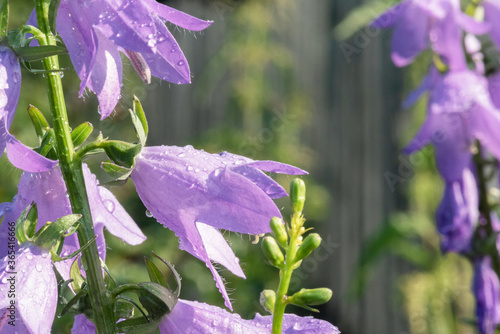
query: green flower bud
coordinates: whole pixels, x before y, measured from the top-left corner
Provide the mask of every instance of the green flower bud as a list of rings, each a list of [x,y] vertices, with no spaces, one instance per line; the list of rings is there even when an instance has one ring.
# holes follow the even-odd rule
[[[290,185],[290,196],[292,205],[294,212],[299,214],[302,212],[304,205],[305,200],[306,190],[305,184],[303,180],[298,178],[294,178],[296,179],[293,179]]]
[[[301,260],[310,255],[313,250],[317,248],[321,244],[321,240],[322,240],[319,234],[315,233],[311,233],[304,239],[302,243],[299,247],[296,254],[294,261],[296,262]]]
[[[261,245],[265,256],[273,266],[278,267],[278,268],[282,266],[284,262],[284,256],[274,238],[268,236],[263,239],[263,240]]]
[[[292,296],[288,298],[288,301],[293,304],[301,306],[312,305],[318,305],[323,304],[327,302],[331,299],[332,295],[332,291],[327,288],[318,288],[314,289],[302,289],[296,293]]]
[[[275,291],[271,290],[265,290],[261,292],[259,301],[262,306],[271,313],[273,313],[274,308],[276,299],[276,295]]]
[[[288,239],[288,235],[285,226],[280,218],[276,217],[273,217],[270,222],[270,227],[278,242],[281,246],[286,247],[286,246]]]
[[[129,168],[131,168],[134,164],[135,157],[139,154],[142,148],[141,144],[134,144],[126,142],[114,140],[105,141],[99,145],[105,150],[107,155],[115,164]]]

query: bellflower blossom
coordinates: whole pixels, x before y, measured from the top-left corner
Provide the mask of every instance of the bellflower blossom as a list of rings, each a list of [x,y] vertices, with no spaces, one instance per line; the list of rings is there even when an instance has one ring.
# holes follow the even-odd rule
[[[122,62],[120,56],[120,51],[127,55],[143,80],[149,83],[151,74],[167,81],[179,84],[191,83],[190,70],[186,59],[174,38],[165,25],[167,21],[187,30],[200,31],[209,26],[211,22],[198,19],[152,0],[133,1],[127,0],[61,0],[57,20],[57,28],[67,48],[74,67],[81,80],[80,96],[86,87],[96,93],[100,104],[101,120],[109,116],[119,100],[122,81]]]
[[[196,150],[191,147],[162,146],[160,147],[145,147],[137,157],[134,169],[131,176],[140,197],[146,207],[158,221],[176,233],[180,241],[180,247],[206,263],[213,275],[217,285],[225,300],[227,308],[232,308],[222,280],[212,264],[213,261],[223,265],[237,276],[244,277],[238,260],[218,229],[256,235],[270,232],[269,221],[273,216],[282,217],[272,199],[287,196],[286,190],[261,171],[294,175],[307,173],[299,168],[272,161],[257,161],[225,152],[214,154]]]
[[[61,217],[72,213],[71,205],[66,194],[66,189],[59,166],[50,171],[41,173],[23,173],[18,186],[18,192],[12,203],[3,203],[0,215],[4,214],[4,219],[0,229],[0,258],[6,255],[8,249],[6,239],[8,235],[8,225],[4,222],[16,222],[21,213],[30,203],[36,202],[38,211],[38,224],[37,229],[41,228],[48,221],[54,221]],[[103,232],[104,226],[112,234],[132,245],[136,245],[144,241],[145,237],[132,219],[109,190],[96,184],[95,177],[84,164],[84,174],[89,201],[96,234],[100,257],[105,260],[106,250]],[[65,238],[64,244],[61,255],[66,256],[79,249],[78,236],[74,234]],[[72,259],[54,263],[64,279],[69,279],[69,269],[72,263]]]
[[[472,144],[474,139],[478,139],[495,157],[500,158],[500,113],[493,105],[489,95],[487,79],[471,71],[465,71],[449,72],[443,75],[439,75],[434,72],[424,81],[423,87],[418,89],[419,93],[430,88],[430,96],[427,117],[422,126],[414,138],[405,149],[405,153],[411,153],[422,148],[425,144],[432,143],[436,149],[436,160],[439,171],[446,183],[445,195],[437,213],[438,228],[444,235],[446,240],[443,245],[443,250],[450,250],[459,251],[464,250],[473,232],[473,228],[479,215],[477,207],[478,199],[476,182],[471,168],[472,164],[472,156],[469,148]],[[415,101],[416,96],[410,98]]]
[[[159,327],[161,334],[207,333],[252,334],[271,333],[272,323],[272,316],[262,316],[258,313],[253,320],[247,320],[243,319],[238,315],[208,304],[179,299],[173,310],[162,318]],[[285,314],[283,318],[283,333],[321,334],[340,334],[339,329],[326,321],[315,319],[311,317],[302,317],[292,314]]]
[[[493,334],[497,325],[500,324],[500,285],[499,280],[491,265],[491,260],[488,256],[475,260],[474,269],[473,292],[476,298],[476,314],[479,324],[479,329],[481,334]]]
[[[17,57],[11,49],[6,46],[0,45],[0,157],[2,156],[5,149],[7,149],[7,155],[10,161],[15,167],[32,172],[40,172],[48,170],[54,167],[58,163],[43,157],[30,149],[17,140],[9,133],[9,129],[13,120],[20,94],[21,82],[21,70]]]
[[[462,29],[473,34],[484,34],[490,29],[489,24],[478,22],[460,11],[460,0],[440,0],[432,1],[406,0],[390,8],[373,22],[372,27],[383,28],[395,27],[392,39],[392,47],[391,57],[396,66],[402,67],[410,64],[419,53],[430,46],[435,52],[441,56],[446,64],[453,70],[463,70],[467,68],[462,46]]]
[[[7,256],[0,260],[0,332],[5,333],[50,333],[57,306],[58,292],[57,280],[53,270],[51,257],[48,250],[43,249],[27,241],[15,254],[15,267],[11,267],[12,262]],[[12,304],[15,308],[12,317],[9,308]],[[14,290],[14,295],[10,291]],[[10,325],[8,321],[13,321]]]

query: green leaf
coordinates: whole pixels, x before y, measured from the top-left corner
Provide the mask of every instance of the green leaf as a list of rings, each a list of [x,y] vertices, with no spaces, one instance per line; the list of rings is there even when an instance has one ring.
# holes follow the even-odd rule
[[[170,290],[159,284],[151,282],[145,282],[137,284],[144,290],[139,293],[139,299],[141,303],[151,316],[154,320],[162,317],[173,309],[176,304],[178,299],[176,295]]]
[[[43,248],[51,248],[68,230],[80,220],[81,216],[80,214],[72,214],[64,216],[58,219],[54,223],[49,222],[36,233],[34,243]]]
[[[93,128],[92,124],[88,122],[84,122],[74,129],[71,133],[71,138],[74,146],[76,147],[82,144],[89,136],[92,132]]]
[[[107,161],[101,163],[101,167],[112,177],[116,180],[125,180],[128,178],[132,171],[132,169],[130,168],[125,167],[117,165],[109,161]]]
[[[72,307],[74,305],[78,302],[83,298],[87,296],[87,292],[86,289],[83,289],[80,291],[68,302],[60,313],[61,316],[65,315]]]
[[[54,154],[55,152],[55,146],[54,148],[55,142],[55,135],[53,129],[49,129],[44,136],[40,145],[39,152],[41,155],[46,157],[48,156],[50,151],[53,150]]]
[[[42,46],[32,47],[28,46],[24,47],[14,47],[13,49],[16,54],[21,58],[26,61],[30,62],[44,59],[51,56],[67,54],[67,49],[63,47],[59,46],[49,45]]]
[[[25,44],[25,35],[22,31],[21,29],[12,29],[14,30],[10,30],[7,34],[8,45],[13,49],[23,47]]]
[[[174,266],[164,259],[152,251],[151,254],[161,261],[171,270],[175,277],[176,278],[177,288],[175,292],[177,297],[181,296],[180,295],[181,287],[181,278],[177,271],[175,270]]]
[[[137,136],[142,146],[145,146],[148,134],[148,125],[146,117],[144,111],[140,102],[138,98],[134,96],[133,106],[133,110],[129,109],[134,127],[136,131]]]
[[[9,13],[9,4],[8,0],[2,0],[0,3],[0,38],[2,38],[7,37],[8,33]]]
[[[142,146],[138,144],[133,144],[126,142],[114,140],[102,142],[101,146],[105,151],[108,157],[116,164],[125,167],[130,168],[134,165],[136,156],[142,148]]]
[[[85,281],[84,277],[82,276],[80,268],[78,262],[78,258],[75,258],[75,259],[72,264],[70,270],[70,277],[73,281],[71,283],[73,289],[76,293],[80,292],[82,285]]]
[[[145,260],[148,272],[149,277],[152,282],[159,284],[167,288],[169,288],[165,278],[161,272],[155,264],[150,260],[146,257],[145,256]]]
[[[61,0],[52,0],[50,1],[49,10],[49,22],[50,28],[53,34],[57,34],[56,27],[57,15],[59,7]]]
[[[135,334],[147,334],[154,333],[158,327],[161,319],[153,320],[155,321],[150,321],[145,317],[141,317],[137,318],[128,319],[120,322],[116,324],[116,330],[118,333]]]
[[[32,105],[29,105],[28,110],[27,110],[30,117],[34,126],[36,134],[40,144],[41,144],[42,140],[46,133],[49,128],[48,122],[39,109]]]

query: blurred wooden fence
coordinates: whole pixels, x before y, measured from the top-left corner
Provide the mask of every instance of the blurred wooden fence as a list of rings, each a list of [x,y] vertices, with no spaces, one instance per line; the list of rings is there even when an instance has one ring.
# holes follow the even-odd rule
[[[404,334],[408,331],[402,308],[395,308],[396,276],[404,271],[404,264],[391,257],[382,262],[361,301],[348,303],[345,296],[364,241],[387,217],[389,213],[401,205],[397,188],[390,188],[384,177],[385,172],[397,172],[398,151],[393,137],[401,96],[402,84],[401,73],[393,67],[389,57],[389,34],[376,31],[361,31],[342,44],[333,40],[332,29],[352,9],[363,1],[357,0],[292,0],[296,7],[284,37],[293,53],[297,76],[303,90],[311,96],[314,107],[309,111],[311,120],[303,132],[305,143],[320,159],[311,174],[331,192],[332,217],[319,229],[327,244],[327,255],[317,258],[317,263],[310,263],[311,270],[304,275],[311,284],[322,284],[330,287],[335,295],[322,315],[336,324],[344,334]],[[155,81],[153,85],[140,92],[146,98],[146,108],[157,111],[150,114],[150,144],[187,144],[189,139],[221,122],[224,117],[224,87],[218,89],[202,109],[193,103],[194,86],[177,86]],[[203,1],[172,1],[168,4],[199,17],[216,21],[211,27],[195,39],[189,32],[180,41],[191,67],[194,82],[206,62],[224,44],[228,18],[241,1],[207,0]]]

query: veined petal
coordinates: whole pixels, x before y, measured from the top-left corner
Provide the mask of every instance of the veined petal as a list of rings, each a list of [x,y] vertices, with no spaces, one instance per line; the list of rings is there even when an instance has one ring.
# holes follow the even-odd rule
[[[121,96],[120,94],[122,83],[122,61],[117,47],[108,39],[104,35],[99,28],[94,28],[95,36],[97,43],[97,50],[93,67],[92,66],[91,78],[87,86],[96,93],[99,103],[99,108],[101,115],[101,120],[107,118],[113,111]]]
[[[154,0],[143,0],[144,5],[152,12],[157,13],[161,17],[166,20],[182,28],[193,31],[200,31],[205,29],[213,23],[213,21],[205,21],[197,18],[175,9],[162,4]]]
[[[244,320],[238,315],[208,304],[179,299],[173,310],[165,316],[160,323],[160,334],[206,333],[247,334],[260,334],[270,332],[272,324],[272,316],[267,316],[263,317],[257,314],[253,320]],[[313,317],[301,317],[291,314],[285,314],[283,320],[283,333],[322,334],[339,334],[340,332],[336,327],[325,321],[312,318]]]
[[[50,333],[57,305],[58,292],[57,291],[57,281],[52,266],[52,260],[48,251],[44,250],[33,244],[25,242],[16,254],[16,272],[15,276],[17,309],[21,318],[28,329],[30,333]],[[1,298],[0,307],[5,306],[5,300],[8,301],[9,279],[14,275],[11,274],[8,266],[9,258],[5,257],[0,263],[0,300]]]

